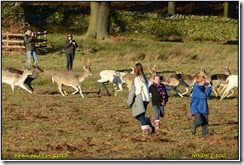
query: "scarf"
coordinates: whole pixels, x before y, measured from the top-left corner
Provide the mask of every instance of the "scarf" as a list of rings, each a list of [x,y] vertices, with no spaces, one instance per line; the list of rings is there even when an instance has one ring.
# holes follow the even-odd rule
[[[163,87],[162,83],[156,84],[158,83],[153,82],[153,86],[154,84],[156,86],[158,91],[162,98],[162,101],[166,102],[166,92],[164,87]]]

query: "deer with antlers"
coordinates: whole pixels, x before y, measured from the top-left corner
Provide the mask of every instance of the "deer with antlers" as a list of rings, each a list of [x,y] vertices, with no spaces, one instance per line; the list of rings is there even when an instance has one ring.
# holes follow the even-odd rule
[[[189,91],[188,87],[189,89],[189,87],[193,87],[194,84],[196,80],[195,80],[197,75],[201,75],[205,77],[205,78],[208,77],[207,73],[202,67],[200,71],[200,72],[196,74],[190,74],[192,75],[181,73],[176,75],[172,75],[172,77],[174,77],[179,80],[179,85],[184,86],[186,88],[186,92],[182,93],[182,96],[188,93]]]
[[[88,76],[92,75],[91,70],[89,63],[90,60],[88,59],[86,63],[84,58],[82,58],[82,62],[84,71],[84,73],[80,74],[75,74],[71,71],[58,72],[53,74],[52,76],[52,80],[53,84],[55,81],[58,85],[58,88],[60,92],[62,95],[63,96],[67,95],[67,94],[63,89],[62,91],[62,86],[64,85],[69,86],[75,89],[75,90],[76,91],[71,94],[76,94],[78,91],[81,95],[83,99],[84,97],[84,96],[82,92],[81,87],[80,87],[83,82]]]

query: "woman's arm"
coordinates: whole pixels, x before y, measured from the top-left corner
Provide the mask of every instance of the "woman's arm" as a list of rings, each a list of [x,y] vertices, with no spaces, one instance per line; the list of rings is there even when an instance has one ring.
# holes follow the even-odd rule
[[[66,47],[64,48],[69,48],[70,47],[72,43],[69,42],[69,40],[66,40],[64,46]]]
[[[27,37],[29,36],[26,36],[24,37],[25,43],[30,43],[32,41],[33,37],[34,36]]]
[[[75,43],[74,47],[77,48],[78,46],[76,42],[77,41],[74,41]]]

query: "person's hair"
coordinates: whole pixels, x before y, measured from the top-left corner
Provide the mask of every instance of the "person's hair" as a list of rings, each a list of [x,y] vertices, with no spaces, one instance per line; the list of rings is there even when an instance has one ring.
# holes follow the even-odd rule
[[[139,76],[144,78],[146,82],[147,83],[148,83],[147,79],[143,71],[143,68],[141,63],[136,63],[134,69],[134,73],[135,77],[138,77]]]
[[[67,34],[67,38],[70,37],[72,38],[72,34]]]
[[[203,75],[197,75],[196,78],[196,83],[198,84],[202,82],[205,78]]]

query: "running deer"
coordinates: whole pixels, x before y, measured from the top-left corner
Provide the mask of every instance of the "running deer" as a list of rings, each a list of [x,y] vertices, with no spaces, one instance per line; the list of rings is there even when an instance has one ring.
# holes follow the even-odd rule
[[[200,72],[196,74],[192,75],[194,74],[191,75],[182,73],[179,77],[179,75],[175,76],[178,77],[179,83],[181,85],[185,87],[186,88],[186,92],[182,93],[182,95],[184,95],[188,93],[189,91],[188,87],[189,89],[189,87],[193,87],[194,84],[196,80],[195,79],[197,75],[201,75],[205,77],[205,78],[208,77],[206,72],[202,67],[200,71]]]
[[[32,74],[32,71],[31,71],[27,69],[25,69],[22,74],[14,73],[8,72],[10,71],[2,70],[2,83],[5,83],[11,85],[12,92],[14,92],[14,86],[18,86],[26,90],[30,93],[32,93],[32,91],[31,91],[24,86],[24,83],[27,77],[28,76]]]
[[[32,92],[33,94],[34,92],[34,90],[32,86],[31,85],[32,81],[37,78],[38,74],[43,72],[43,71],[40,67],[36,66],[32,63],[29,61],[28,61],[31,65],[32,67],[31,68],[32,74],[27,77],[24,82],[24,84],[25,84],[29,87]],[[23,74],[23,71],[13,68],[7,68],[6,71],[8,72],[15,73],[21,75]]]
[[[131,72],[127,72],[127,74],[124,74],[121,78],[123,82],[127,85],[127,87],[129,90],[130,91],[132,85],[135,77],[134,74],[134,67],[130,67],[132,68],[132,71]]]
[[[108,90],[105,84],[106,83],[111,83],[116,86],[115,89],[115,96],[117,96],[117,92],[121,91],[123,90],[122,85],[124,82],[122,78],[124,76],[131,72],[129,69],[129,71],[127,70],[104,70],[100,72],[100,77],[101,77],[98,81],[98,85],[99,91],[98,89],[98,94],[100,94],[101,90],[101,85],[99,84],[102,84],[106,91],[108,96],[112,96],[111,95]]]
[[[69,86],[75,89],[76,91],[71,94],[76,94],[78,91],[81,95],[83,99],[84,97],[84,96],[80,87],[82,83],[88,76],[92,75],[91,70],[89,63],[89,58],[88,60],[86,64],[85,65],[84,59],[82,59],[83,67],[83,68],[85,72],[82,74],[75,74],[71,71],[66,71],[54,73],[52,76],[52,80],[53,84],[55,81],[58,85],[58,88],[60,92],[62,95],[63,96],[67,95],[67,94],[63,89],[62,91],[62,86],[64,85]]]
[[[227,98],[233,95],[234,93],[234,89],[232,88],[237,87],[238,87],[238,75],[230,75],[226,80],[227,84],[225,86],[226,89],[225,90],[223,94],[224,95],[222,95],[220,100],[224,99],[226,96]],[[232,91],[231,95],[230,93],[229,95],[229,91]]]
[[[228,64],[227,62],[227,64],[224,68],[224,74],[215,74],[211,76],[211,82],[213,83],[212,87],[214,94],[215,92],[216,97],[224,91],[225,87],[224,86],[222,90],[220,90],[221,86],[223,86],[227,84],[226,79],[227,81],[228,76],[232,74],[231,73],[228,67],[229,62]],[[217,91],[215,90],[217,87]]]

